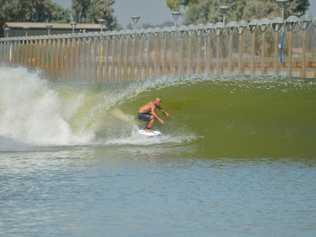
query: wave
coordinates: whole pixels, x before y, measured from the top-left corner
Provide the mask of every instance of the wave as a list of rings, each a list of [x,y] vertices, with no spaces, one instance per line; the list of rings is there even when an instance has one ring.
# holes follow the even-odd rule
[[[0,135],[1,149],[13,149],[24,144],[32,147],[85,145],[118,146],[146,146],[172,144],[177,145],[194,144],[201,156],[246,156],[263,156],[267,155],[288,156],[307,156],[316,155],[316,151],[312,141],[316,139],[316,129],[314,121],[316,120],[315,104],[316,98],[316,85],[314,81],[290,81],[284,78],[244,77],[200,77],[196,76],[180,77],[164,77],[135,81],[108,81],[104,82],[88,81],[47,81],[39,71],[30,71],[24,68],[0,67]],[[162,132],[163,136],[151,139],[145,139],[137,134],[137,128],[142,126],[135,117],[137,109],[143,104],[156,97],[160,97],[172,118],[162,127],[158,124],[154,125]]]
[[[25,68],[19,67],[14,68],[1,66],[0,69],[0,111],[1,115],[0,120],[0,136],[9,139],[18,143],[28,144],[34,146],[59,146],[84,145],[98,143],[104,140],[104,145],[111,144],[137,144],[142,145],[146,144],[174,142],[180,142],[185,140],[184,138],[167,136],[159,139],[147,141],[135,136],[135,126],[136,122],[133,117],[121,111],[118,106],[125,103],[140,94],[150,90],[187,83],[191,79],[187,78],[173,78],[163,77],[152,80],[125,82],[92,83],[92,84],[80,81],[60,82],[50,82],[44,78],[40,71],[31,71]],[[124,139],[120,138],[124,134]]]

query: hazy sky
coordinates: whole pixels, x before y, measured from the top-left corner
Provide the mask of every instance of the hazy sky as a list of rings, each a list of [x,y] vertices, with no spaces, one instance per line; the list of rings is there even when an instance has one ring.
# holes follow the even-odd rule
[[[138,15],[142,17],[143,22],[156,24],[165,22],[166,21],[171,20],[169,9],[165,5],[165,0],[117,0],[114,6],[115,14],[118,19],[120,24],[124,25],[128,24],[130,17],[134,15]],[[310,0],[311,6],[310,13],[316,17],[316,0]],[[64,6],[71,7],[71,0],[53,0],[58,3]]]
[[[143,22],[156,24],[166,22],[164,21],[172,20],[169,14],[170,14],[169,10],[165,4],[165,0],[116,0],[114,7],[115,14],[118,19],[120,24],[126,25],[130,22],[130,17],[137,15],[142,17]],[[58,3],[64,6],[69,7],[71,6],[71,0],[53,0]]]
[[[156,24],[166,22],[164,21],[172,20],[169,8],[165,4],[165,0],[116,0],[114,7],[116,16],[117,16],[121,24],[126,25],[130,21],[130,17],[137,15],[142,17],[142,21],[146,23],[152,23]]]
[[[311,8],[310,6],[310,11],[312,15],[316,17],[316,0],[310,0]]]

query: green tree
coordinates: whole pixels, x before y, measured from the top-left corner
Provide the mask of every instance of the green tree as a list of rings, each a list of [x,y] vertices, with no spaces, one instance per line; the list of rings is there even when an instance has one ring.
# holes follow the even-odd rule
[[[86,22],[88,19],[88,12],[90,4],[91,4],[91,0],[72,0],[72,7],[73,11],[74,19],[76,22]]]
[[[115,1],[113,0],[73,0],[73,9],[74,17],[77,22],[82,22],[97,23],[99,19],[103,19],[105,21],[105,25],[107,29],[112,30],[118,27],[117,21],[113,13],[113,5]]]
[[[49,0],[34,0],[32,1],[31,2],[31,10],[32,12],[31,21],[41,22],[48,21],[69,21],[70,19],[70,11],[66,9],[65,9]]]
[[[295,15],[300,16],[304,15],[309,8],[310,6],[309,0],[292,0],[290,4],[288,15]]]
[[[0,21],[4,22],[9,21],[23,21],[36,22],[51,21],[56,20],[65,21],[69,20],[70,12],[67,10],[54,3],[50,0],[34,0],[30,1],[26,0],[0,0]]]
[[[63,8],[49,0],[0,0],[0,35],[3,35],[2,28],[3,24],[8,21],[29,22],[34,22],[55,21],[60,21],[64,22],[69,21],[70,17],[70,11]]]
[[[88,16],[89,22],[92,22],[97,23],[99,19],[103,19],[107,29],[112,30],[118,27],[117,21],[113,14],[113,8],[114,0],[91,0],[91,3],[88,10]]]
[[[256,18],[260,18],[271,17],[280,15],[280,11],[275,0],[228,0],[224,1],[212,0],[188,0],[184,1],[178,0],[166,0],[167,6],[172,10],[176,9],[182,4],[185,8],[185,17],[186,23],[198,23],[215,22],[220,20],[222,16],[218,6],[224,4],[231,6],[228,16],[228,20],[243,20],[241,19],[250,20]],[[292,15],[302,16],[308,10],[309,6],[309,0],[289,0],[289,4],[287,14],[287,16]]]
[[[178,9],[182,6],[188,6],[190,5],[199,3],[199,0],[166,0],[166,3],[168,7],[172,10],[180,10]]]

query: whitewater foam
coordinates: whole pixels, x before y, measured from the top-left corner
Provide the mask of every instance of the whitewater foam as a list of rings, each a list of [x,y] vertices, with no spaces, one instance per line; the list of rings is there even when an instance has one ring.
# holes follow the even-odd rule
[[[66,145],[86,143],[92,140],[94,134],[75,134],[66,120],[62,110],[71,110],[72,108],[67,109],[55,91],[50,88],[47,81],[40,78],[40,72],[32,72],[20,67],[18,68],[0,67],[0,114],[0,136],[9,138],[19,142],[35,145]]]
[[[0,69],[0,111],[1,115],[0,120],[0,137],[12,140],[19,144],[29,144],[33,146],[59,146],[96,144],[95,137],[97,133],[102,133],[104,126],[111,127],[119,126],[120,129],[113,128],[114,133],[102,134],[104,145],[115,144],[144,145],[170,143],[182,143],[192,138],[185,136],[176,136],[166,135],[156,138],[148,140],[140,136],[133,127],[136,124],[132,117],[124,114],[118,110],[113,110],[114,107],[135,97],[141,93],[152,89],[167,87],[180,84],[188,83],[189,78],[176,78],[163,77],[155,79],[128,83],[124,86],[116,84],[113,90],[108,88],[110,83],[101,86],[108,87],[96,93],[93,88],[92,102],[86,102],[90,99],[85,93],[90,90],[88,85],[82,91],[75,89],[69,98],[63,94],[66,87],[63,83],[61,88],[54,86],[42,77],[40,71],[30,71],[25,68],[19,67],[15,68],[2,66]],[[125,133],[123,137],[121,132],[117,131],[122,128],[121,124],[124,124]],[[111,121],[111,116],[116,118]],[[10,143],[10,147],[16,143]],[[67,90],[65,94],[70,93]],[[118,120],[119,124],[115,124]]]
[[[172,134],[164,133],[162,135],[153,137],[147,137],[138,133],[139,128],[136,126],[134,126],[129,135],[126,136],[113,139],[109,139],[103,142],[104,145],[124,145],[145,146],[153,145],[172,144],[181,144],[193,142],[195,140],[199,138],[197,136],[184,134],[180,135],[176,135]]]

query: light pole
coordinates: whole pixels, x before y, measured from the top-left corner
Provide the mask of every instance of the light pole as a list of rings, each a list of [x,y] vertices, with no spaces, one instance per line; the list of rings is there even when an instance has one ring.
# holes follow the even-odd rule
[[[131,17],[133,28],[134,29],[136,29],[139,22],[141,18],[140,16],[133,16]]]
[[[178,22],[181,16],[181,13],[178,11],[173,11],[171,14],[174,22],[174,26],[177,27],[178,26]]]
[[[282,18],[284,22],[285,19],[285,11],[289,3],[289,0],[276,0],[277,4],[278,4],[282,11]]]
[[[276,0],[277,4],[278,4],[282,11],[282,26],[280,32],[279,45],[278,43],[279,53],[279,60],[281,64],[284,64],[285,62],[285,43],[286,37],[285,20],[285,10],[288,5],[289,1],[287,0]]]
[[[227,24],[226,23],[226,18],[230,7],[226,5],[222,5],[221,7],[220,5],[220,11],[223,17],[223,25]]]
[[[48,24],[46,25],[47,31],[47,35],[50,35],[51,34],[51,30],[53,27],[53,25],[52,24]]]
[[[103,32],[104,25],[105,21],[104,19],[99,19],[97,20],[100,25],[100,31]]]
[[[4,30],[6,39],[7,38],[9,37],[9,33],[10,29],[9,27],[5,27]]]
[[[71,21],[70,26],[71,24],[72,29],[72,33],[75,33],[76,26],[76,22],[75,21]]]
[[[27,27],[22,28],[24,29],[24,34],[27,38],[28,35],[28,32],[29,28]]]

